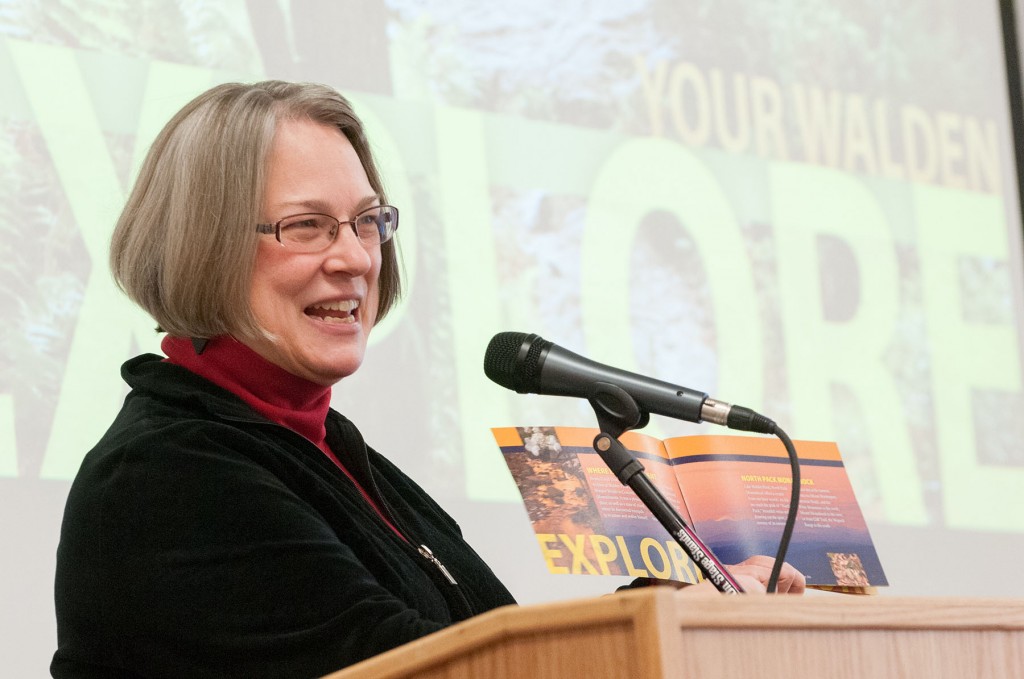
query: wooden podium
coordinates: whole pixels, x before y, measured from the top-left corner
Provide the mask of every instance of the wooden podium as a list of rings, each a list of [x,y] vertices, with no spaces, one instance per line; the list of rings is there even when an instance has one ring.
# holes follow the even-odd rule
[[[500,608],[330,675],[330,679],[466,678],[519,679],[743,677],[791,679],[805,677],[1005,679],[1024,677],[1024,600],[860,597],[843,595],[765,596],[683,595],[667,588],[650,588],[590,599],[533,606]]]

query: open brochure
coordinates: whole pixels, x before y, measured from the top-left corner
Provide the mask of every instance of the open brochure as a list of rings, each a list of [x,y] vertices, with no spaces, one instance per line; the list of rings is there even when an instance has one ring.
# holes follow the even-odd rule
[[[550,572],[662,578],[694,583],[701,579],[700,571],[627,485],[623,486],[591,447],[598,430],[547,426],[493,428],[493,433],[519,489]],[[791,477],[787,452],[777,439],[740,436],[687,436],[662,440],[629,431],[619,439],[644,466],[648,477],[722,563],[737,563],[755,554],[775,556],[788,509]],[[800,508],[786,560],[806,575],[808,586],[854,592],[888,584],[835,443],[796,440],[802,476]]]

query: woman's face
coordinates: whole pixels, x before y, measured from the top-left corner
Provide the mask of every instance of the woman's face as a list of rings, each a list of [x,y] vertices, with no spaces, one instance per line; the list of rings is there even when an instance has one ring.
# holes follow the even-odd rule
[[[291,252],[272,235],[260,235],[250,295],[250,304],[259,325],[276,339],[258,338],[245,342],[260,355],[293,374],[323,385],[330,385],[358,370],[363,359],[368,335],[376,317],[381,256],[380,247],[365,248],[348,225],[342,224],[335,241],[324,251],[312,254]],[[308,212],[324,213],[345,222],[379,200],[350,141],[337,129],[307,120],[286,120],[279,123],[270,154],[266,187],[262,207],[262,221],[272,224],[285,217]]]

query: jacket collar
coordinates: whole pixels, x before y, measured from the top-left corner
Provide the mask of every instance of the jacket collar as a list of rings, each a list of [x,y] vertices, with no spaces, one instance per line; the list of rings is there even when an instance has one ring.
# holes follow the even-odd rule
[[[289,428],[323,448],[326,434],[325,423],[330,406],[331,388],[295,375],[269,361],[245,344],[229,336],[220,336],[207,340],[202,353],[195,350],[192,342],[187,339],[168,335],[161,345],[170,362],[181,366],[238,396],[254,410],[270,420]]]
[[[220,418],[264,423],[269,421],[257,413],[236,395],[185,368],[168,362],[165,358],[155,354],[144,354],[129,360],[122,365],[121,376],[133,391],[149,392],[186,409],[197,409]]]

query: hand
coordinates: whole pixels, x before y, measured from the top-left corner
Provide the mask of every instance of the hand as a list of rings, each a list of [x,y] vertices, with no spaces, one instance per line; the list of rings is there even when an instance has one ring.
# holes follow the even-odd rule
[[[727,566],[728,570],[746,591],[752,593],[765,593],[775,559],[764,555],[755,555],[736,565]],[[788,563],[783,563],[776,588],[776,593],[802,594],[807,586],[805,576]]]
[[[746,593],[765,593],[775,559],[764,555],[755,555],[738,564],[725,567]],[[776,589],[776,593],[802,594],[806,587],[806,580],[804,575],[788,563],[784,563],[781,569]],[[693,594],[717,592],[713,584],[706,580],[696,586],[688,587],[683,590]]]

